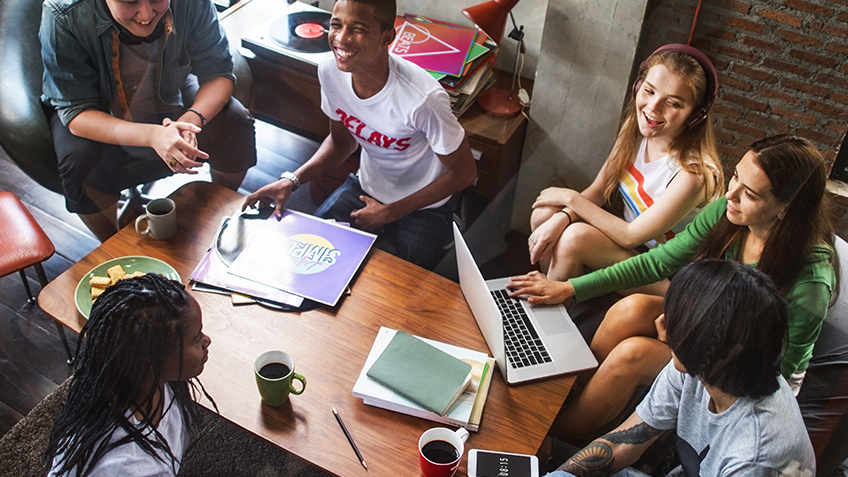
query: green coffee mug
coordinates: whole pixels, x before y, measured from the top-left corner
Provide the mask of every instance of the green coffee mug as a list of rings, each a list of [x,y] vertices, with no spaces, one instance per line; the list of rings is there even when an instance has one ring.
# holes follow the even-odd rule
[[[300,395],[306,388],[306,379],[301,375],[294,372],[295,366],[295,360],[288,354],[281,351],[268,351],[259,356],[254,362],[254,372],[259,392],[263,401],[270,406],[278,406],[283,404],[288,400],[289,394]],[[292,384],[293,379],[301,382],[301,389],[296,389]]]

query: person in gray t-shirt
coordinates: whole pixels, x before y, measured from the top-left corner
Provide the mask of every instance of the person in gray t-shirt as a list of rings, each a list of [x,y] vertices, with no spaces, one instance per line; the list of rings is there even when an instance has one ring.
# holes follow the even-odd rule
[[[682,269],[671,283],[666,296],[664,314],[657,319],[658,336],[670,346],[673,358],[656,380],[649,393],[633,414],[618,428],[590,443],[549,476],[586,475],[610,475],[633,463],[665,431],[676,430],[678,455],[682,464],[669,474],[675,476],[744,476],[811,475],[815,474],[815,457],[797,403],[786,381],[780,376],[779,362],[787,329],[786,306],[770,279],[755,268],[732,261],[702,260]]]

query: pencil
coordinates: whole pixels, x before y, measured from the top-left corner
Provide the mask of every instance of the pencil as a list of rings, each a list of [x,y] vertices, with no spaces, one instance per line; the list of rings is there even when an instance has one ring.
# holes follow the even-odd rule
[[[342,418],[335,408],[332,408],[332,411],[336,419],[360,462],[367,471],[367,466],[352,436],[348,430]]]

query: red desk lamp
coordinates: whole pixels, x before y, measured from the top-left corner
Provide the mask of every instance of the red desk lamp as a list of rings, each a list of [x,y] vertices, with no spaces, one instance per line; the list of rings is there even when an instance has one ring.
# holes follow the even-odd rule
[[[501,44],[508,16],[512,19],[513,29],[508,36],[518,42],[510,89],[489,88],[478,95],[477,102],[483,110],[492,115],[502,117],[511,117],[516,115],[521,111],[522,106],[515,88],[520,56],[524,51],[523,36],[524,38],[523,26],[517,26],[511,12],[512,8],[517,4],[519,0],[491,0],[465,9],[461,12],[497,43]]]

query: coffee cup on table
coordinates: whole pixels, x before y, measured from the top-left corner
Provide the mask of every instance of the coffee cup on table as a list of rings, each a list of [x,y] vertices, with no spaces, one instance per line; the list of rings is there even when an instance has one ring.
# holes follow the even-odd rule
[[[268,351],[259,356],[254,362],[254,372],[258,388],[263,402],[272,407],[282,405],[288,400],[289,394],[299,395],[305,390],[306,380],[303,376],[295,372],[295,361],[290,355],[282,351]],[[292,383],[293,379],[301,382],[300,389],[296,389]]]
[[[166,240],[174,236],[177,230],[177,224],[175,204],[170,198],[161,198],[150,201],[145,207],[146,212],[137,218],[135,224],[135,229],[138,234],[143,236],[148,235],[157,240]],[[147,221],[147,227],[143,229],[141,227],[142,221]]]
[[[459,466],[464,450],[464,444],[469,435],[468,431],[461,427],[455,431],[445,428],[433,428],[424,432],[419,440],[418,446],[421,474],[425,477],[452,477]]]

